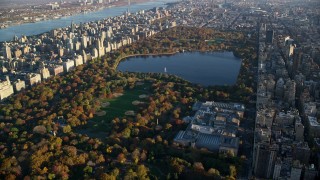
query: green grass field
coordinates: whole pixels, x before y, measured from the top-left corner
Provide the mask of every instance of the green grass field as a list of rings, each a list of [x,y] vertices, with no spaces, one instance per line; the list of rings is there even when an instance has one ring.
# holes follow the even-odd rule
[[[225,41],[223,38],[215,38],[217,39],[209,40],[206,41],[208,45],[210,45],[214,44],[214,45],[222,43]]]
[[[149,94],[150,92],[150,84],[144,84],[142,85],[138,85],[136,86],[132,89],[128,89],[124,91],[123,95],[115,98],[100,100],[103,102],[108,102],[111,104],[110,105],[104,108],[102,106],[100,110],[106,112],[106,115],[102,116],[99,116],[95,115],[94,119],[89,120],[85,130],[81,130],[84,132],[81,132],[86,134],[102,132],[107,132],[111,129],[110,123],[113,119],[117,117],[121,118],[126,116],[125,113],[127,111],[132,110],[136,113],[139,108],[139,105],[133,105],[132,102],[136,100],[143,102],[147,101],[144,99],[139,98],[139,95],[145,94]]]

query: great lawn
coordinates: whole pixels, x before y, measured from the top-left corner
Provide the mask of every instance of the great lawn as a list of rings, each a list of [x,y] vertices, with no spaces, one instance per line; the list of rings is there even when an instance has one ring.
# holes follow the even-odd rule
[[[137,105],[133,105],[132,102],[135,101],[146,102],[147,99],[139,98],[140,95],[144,94],[149,95],[150,93],[150,89],[151,85],[150,83],[146,83],[141,85],[136,85],[134,88],[130,89],[126,89],[123,94],[121,96],[108,99],[103,99],[99,101],[104,102],[109,102],[110,104],[109,106],[105,107],[101,107],[100,111],[105,111],[106,115],[101,116],[95,115],[94,118],[93,118],[89,120],[87,125],[78,130],[79,133],[86,134],[89,136],[99,137],[99,133],[103,133],[110,131],[111,126],[110,124],[112,120],[118,117],[119,118],[126,117],[125,112],[130,111],[134,111],[136,114],[137,112],[141,106]]]

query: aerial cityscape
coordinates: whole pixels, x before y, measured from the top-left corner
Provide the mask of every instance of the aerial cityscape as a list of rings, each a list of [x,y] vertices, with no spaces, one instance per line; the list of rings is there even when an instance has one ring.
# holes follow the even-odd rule
[[[0,0],[0,179],[126,179],[219,179],[223,180],[242,179],[307,180],[320,179],[320,0],[113,0]]]

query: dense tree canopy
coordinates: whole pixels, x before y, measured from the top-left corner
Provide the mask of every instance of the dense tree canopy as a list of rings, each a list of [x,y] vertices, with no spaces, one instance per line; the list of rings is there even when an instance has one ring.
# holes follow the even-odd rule
[[[250,68],[255,65],[255,51],[242,33],[224,32],[208,29],[178,27],[160,33],[148,39],[143,39],[131,45],[107,54],[104,58],[92,60],[88,64],[79,66],[73,71],[62,76],[55,76],[42,83],[11,97],[6,104],[0,104],[0,179],[7,178],[20,178],[77,179],[81,177],[103,179],[115,179],[119,178],[128,179],[148,179],[154,177],[166,177],[175,178],[184,177],[190,172],[207,177],[216,177],[225,176],[236,177],[238,167],[242,164],[239,158],[223,157],[216,154],[192,149],[181,149],[172,145],[172,139],[178,131],[186,127],[181,118],[190,113],[192,104],[198,100],[238,100],[244,102],[250,101],[250,93],[254,91],[253,76]],[[165,75],[153,73],[122,73],[115,70],[116,66],[122,58],[132,54],[161,53],[174,53],[183,49],[193,51],[231,50],[237,55],[243,58],[241,70],[237,85],[230,87],[209,87],[205,88],[191,83],[172,75]],[[81,127],[88,127],[95,115],[103,106],[101,99],[111,99],[116,98],[116,94],[123,93],[138,86],[136,82],[143,82],[149,86],[150,94],[137,109],[137,113],[132,116],[121,116],[113,118],[104,118],[108,128],[103,133],[103,138],[97,138],[85,133],[81,133]],[[224,39],[223,43],[209,43],[205,40],[216,40]]]

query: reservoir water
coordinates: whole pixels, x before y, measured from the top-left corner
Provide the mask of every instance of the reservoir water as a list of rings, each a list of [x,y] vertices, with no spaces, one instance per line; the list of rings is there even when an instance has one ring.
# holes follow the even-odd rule
[[[18,25],[8,27],[4,29],[0,29],[0,42],[12,40],[15,35],[19,37],[22,35],[30,36],[28,35],[35,35],[50,31],[50,30],[58,28],[65,27],[70,25],[72,21],[77,24],[81,22],[87,22],[99,20],[109,17],[112,17],[124,14],[128,7],[126,6],[122,6],[118,7],[114,7],[108,8],[93,12],[90,12],[86,14],[80,14],[72,16],[64,17],[58,19],[42,21],[34,23],[29,23]],[[159,0],[155,1],[149,2],[144,3],[134,4],[130,6],[130,12],[134,13],[140,10],[146,10],[151,9],[155,7],[166,7],[165,3],[170,2],[174,2],[169,0]]]
[[[131,72],[145,72],[166,73],[176,75],[180,77],[193,83],[200,84],[205,86],[214,85],[231,85],[235,84],[238,76],[241,64],[241,59],[234,56],[232,52],[221,52],[203,53],[195,52],[191,53],[179,53],[174,55],[168,56],[156,56],[132,57],[122,61],[118,64],[117,70],[124,72],[126,71]]]

